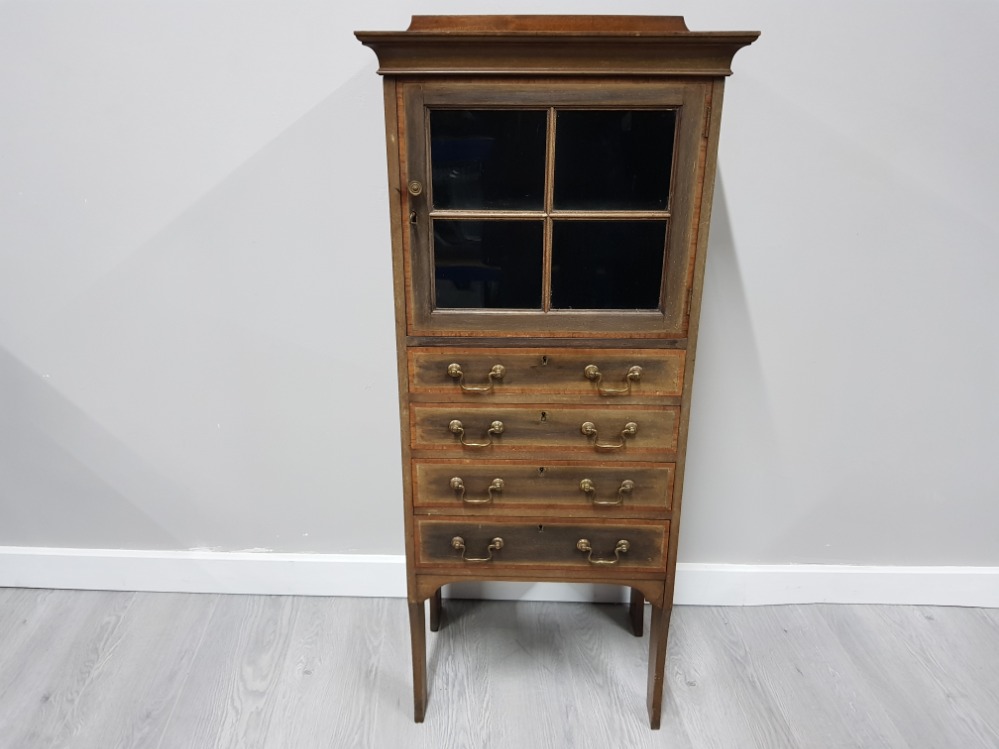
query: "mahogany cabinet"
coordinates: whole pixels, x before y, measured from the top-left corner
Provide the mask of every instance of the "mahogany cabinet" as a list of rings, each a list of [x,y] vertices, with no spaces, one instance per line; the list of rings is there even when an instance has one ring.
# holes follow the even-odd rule
[[[411,623],[416,721],[423,721],[426,703],[425,602],[429,600],[432,631],[441,625],[441,586],[460,580],[552,581],[618,584],[632,589],[630,615],[636,636],[642,634],[644,602],[652,604],[647,704],[653,729],[659,726],[666,645],[674,579],[694,360],[723,89],[733,54],[756,39],[758,32],[689,32],[681,17],[571,16],[416,16],[406,32],[357,32],[358,38],[377,53],[384,85],[397,333],[409,608]]]

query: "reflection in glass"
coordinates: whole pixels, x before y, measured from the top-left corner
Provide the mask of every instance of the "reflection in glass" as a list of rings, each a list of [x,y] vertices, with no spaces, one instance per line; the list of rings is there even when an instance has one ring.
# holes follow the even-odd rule
[[[556,123],[554,206],[556,210],[666,210],[668,203],[676,114],[674,110],[594,111],[559,110]]]
[[[666,221],[656,220],[634,221],[577,221],[563,220],[554,222],[552,256],[552,309],[596,309],[649,310],[659,308],[661,283],[665,257]]]
[[[430,117],[433,206],[437,209],[498,209],[539,210],[543,208],[547,115],[546,111],[504,110],[431,110]]]
[[[459,220],[434,219],[433,224],[434,242],[435,292],[437,308],[480,308],[541,309],[543,221]]]

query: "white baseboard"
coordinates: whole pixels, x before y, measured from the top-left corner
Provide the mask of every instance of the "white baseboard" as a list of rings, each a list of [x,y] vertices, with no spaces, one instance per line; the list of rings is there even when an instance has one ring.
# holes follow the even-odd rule
[[[406,593],[404,557],[393,555],[302,554],[239,552],[109,550],[25,547],[0,547],[0,587],[12,587],[246,594],[378,597],[403,597]],[[680,605],[753,605],[821,602],[942,605],[999,607],[999,567],[906,567],[826,565],[752,565],[679,563],[674,602]],[[621,587],[546,583],[462,583],[448,587],[449,596],[515,600],[597,601],[625,601],[625,590]]]
[[[118,550],[25,547],[0,547],[0,587],[246,594],[378,597],[406,597],[405,558],[400,555],[303,554],[248,552]]]

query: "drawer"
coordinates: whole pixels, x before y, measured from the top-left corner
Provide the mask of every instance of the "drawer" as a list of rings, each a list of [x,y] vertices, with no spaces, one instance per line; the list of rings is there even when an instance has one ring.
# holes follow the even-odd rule
[[[414,450],[437,450],[452,454],[497,455],[513,456],[518,453],[557,450],[562,455],[613,460],[643,458],[667,460],[675,454],[678,435],[679,408],[644,406],[506,406],[453,404],[412,404],[410,408],[411,430],[411,445]]]
[[[438,401],[444,396],[460,399],[479,398],[498,400],[513,396],[536,395],[546,402],[557,397],[631,400],[678,398],[682,392],[685,352],[681,350],[547,349],[509,349],[413,348],[408,351],[409,385],[410,393],[433,395]]]
[[[665,570],[669,523],[619,523],[595,525],[582,523],[546,522],[542,523],[520,520],[480,522],[430,519],[417,519],[417,565],[424,567],[443,567],[452,570],[465,570],[474,575],[489,574],[490,570],[537,568],[571,570],[589,573],[644,571],[655,572]]]
[[[479,513],[500,514],[554,514],[561,518],[578,516],[627,517],[664,517],[671,507],[675,465],[666,463],[620,463],[605,465],[593,465],[577,462],[438,460],[413,460],[414,505],[418,513],[433,514]]]

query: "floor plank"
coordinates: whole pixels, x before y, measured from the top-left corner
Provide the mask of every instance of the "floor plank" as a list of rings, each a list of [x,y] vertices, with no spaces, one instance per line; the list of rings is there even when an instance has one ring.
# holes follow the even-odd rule
[[[341,599],[0,589],[0,745],[25,749],[126,749],[383,747],[609,746],[690,748],[715,747],[998,747],[999,735],[999,610],[868,606],[677,607],[672,618],[662,730],[650,731],[645,710],[645,667],[649,639],[630,635],[626,605],[446,600],[441,632],[428,635],[430,700],[425,724],[413,724],[406,602],[394,599]]]
[[[102,677],[123,636],[122,623],[135,599],[134,593],[110,593],[52,592],[50,604],[35,611],[38,627],[17,651],[12,663],[5,662],[2,670],[7,676],[0,698],[11,724],[4,732],[12,746],[58,748],[79,745],[76,737],[94,729],[94,714],[87,708],[102,697]]]
[[[903,611],[922,615],[912,607],[866,606],[825,606],[822,612],[832,631],[855,665],[859,677],[867,683],[910,747],[960,747],[964,749],[975,747],[994,749],[999,743],[990,736],[990,728],[977,712],[962,700],[954,699],[952,676],[937,658],[927,654],[914,636],[912,622],[901,622],[899,618]],[[951,611],[955,617],[976,616],[972,609],[932,609],[945,617]],[[999,663],[992,662],[992,669],[999,667]]]
[[[196,656],[197,671],[189,676],[177,700],[159,746],[163,749],[185,749],[189,747],[208,746],[216,748],[258,746],[267,735],[289,647],[292,627],[302,599],[293,597],[261,596],[224,597],[211,614]]]
[[[677,705],[676,716],[683,724],[694,745],[698,747],[757,747],[774,748],[795,746],[789,726],[777,709],[758,670],[751,661],[746,629],[761,611],[747,609],[708,607],[676,607],[667,659],[676,675],[671,677],[667,702]],[[664,720],[673,718],[672,712]]]
[[[793,746],[812,747],[906,747],[906,741],[880,703],[875,693],[859,675],[855,665],[829,629],[821,614],[821,606],[785,606],[735,612],[749,615],[751,621],[735,629],[747,645],[747,661],[758,675],[763,690],[769,695],[790,731]]]

